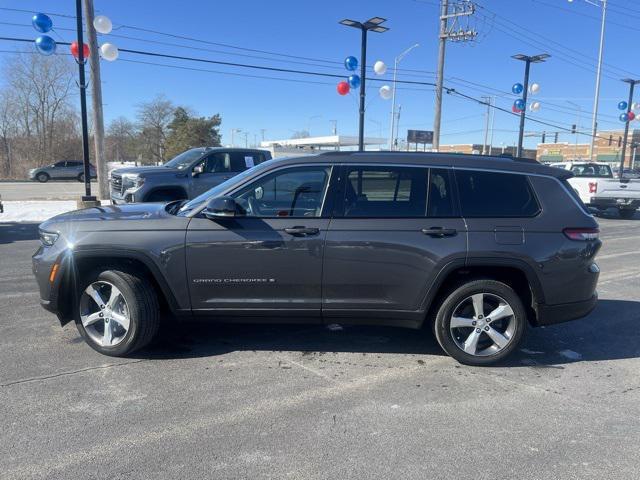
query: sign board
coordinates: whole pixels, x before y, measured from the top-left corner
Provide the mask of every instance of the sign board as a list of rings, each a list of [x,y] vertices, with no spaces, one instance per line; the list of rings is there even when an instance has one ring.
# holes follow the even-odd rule
[[[412,143],[433,144],[433,131],[417,130],[407,130],[407,142]]]

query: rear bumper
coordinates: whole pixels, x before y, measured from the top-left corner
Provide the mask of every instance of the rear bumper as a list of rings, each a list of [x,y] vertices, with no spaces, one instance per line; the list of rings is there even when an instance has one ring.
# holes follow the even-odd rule
[[[592,297],[585,301],[562,304],[554,305],[548,305],[540,304],[535,307],[537,315],[537,326],[546,326],[566,322],[584,317],[594,310],[597,304],[598,298],[597,292]]]
[[[621,196],[616,198],[604,198],[592,197],[591,201],[589,206],[604,208],[608,208],[613,207],[635,209],[640,208],[640,199],[632,198],[626,198]]]

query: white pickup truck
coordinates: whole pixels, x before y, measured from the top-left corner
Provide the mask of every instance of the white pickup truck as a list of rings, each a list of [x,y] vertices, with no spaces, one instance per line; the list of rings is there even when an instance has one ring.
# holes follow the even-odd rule
[[[571,171],[575,176],[567,180],[578,194],[585,205],[603,211],[609,208],[617,208],[621,218],[632,218],[636,210],[640,205],[640,180],[614,178],[613,172],[608,164],[597,162],[563,162],[554,166]]]

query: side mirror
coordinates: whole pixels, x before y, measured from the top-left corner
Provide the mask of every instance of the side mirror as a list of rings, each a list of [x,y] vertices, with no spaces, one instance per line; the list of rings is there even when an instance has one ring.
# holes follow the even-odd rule
[[[218,197],[209,201],[206,207],[203,211],[204,216],[210,220],[214,220],[222,218],[230,218],[239,215],[239,209],[234,199],[230,197]]]

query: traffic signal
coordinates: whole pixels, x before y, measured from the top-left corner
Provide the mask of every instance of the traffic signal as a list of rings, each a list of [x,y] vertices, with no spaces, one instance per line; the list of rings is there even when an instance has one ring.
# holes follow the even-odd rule
[[[608,145],[610,146],[612,145],[613,137],[613,135],[611,135],[609,136]]]
[[[545,143],[546,136],[546,132],[544,132],[543,131],[542,136],[541,142],[544,143]]]
[[[554,137],[554,143],[556,143],[557,145],[558,141],[558,132],[555,132]]]
[[[572,124],[571,130],[571,134],[575,134],[576,132],[577,125],[576,124]]]
[[[621,147],[622,139],[622,137],[618,137],[618,147]]]

